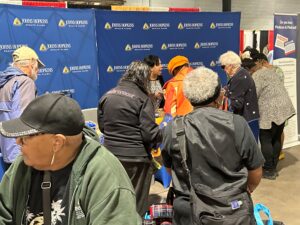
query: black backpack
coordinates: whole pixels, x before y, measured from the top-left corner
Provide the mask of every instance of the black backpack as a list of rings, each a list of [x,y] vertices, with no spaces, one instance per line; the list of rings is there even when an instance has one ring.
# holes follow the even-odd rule
[[[182,166],[189,180],[190,201],[194,225],[256,225],[256,223],[253,214],[253,203],[249,193],[239,188],[226,188],[229,190],[214,190],[207,186],[199,184],[193,184],[191,178],[190,171],[187,165],[186,158],[187,160],[187,154],[185,142],[184,117],[177,117],[174,122],[175,127],[182,160]]]

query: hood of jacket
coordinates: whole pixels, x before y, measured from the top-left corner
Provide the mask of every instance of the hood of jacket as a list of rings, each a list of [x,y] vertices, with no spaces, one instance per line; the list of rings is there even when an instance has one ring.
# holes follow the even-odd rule
[[[8,67],[7,69],[1,72],[0,73],[0,88],[1,88],[11,79],[16,76],[20,76],[25,75],[22,71],[17,68],[13,67]]]

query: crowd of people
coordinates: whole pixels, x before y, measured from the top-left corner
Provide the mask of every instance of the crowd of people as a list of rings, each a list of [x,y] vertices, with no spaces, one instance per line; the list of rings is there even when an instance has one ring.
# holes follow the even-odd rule
[[[228,82],[223,88],[218,74],[212,70],[204,67],[192,68],[187,57],[179,55],[172,57],[167,65],[167,69],[172,78],[164,83],[162,76],[162,63],[157,55],[148,55],[143,60],[131,62],[116,86],[103,95],[99,101],[97,113],[98,125],[104,136],[103,146],[99,142],[99,138],[94,130],[86,126],[80,107],[76,101],[61,94],[46,94],[36,98],[36,87],[34,82],[37,78],[39,68],[45,66],[33,49],[23,46],[12,53],[12,64],[4,71],[0,73],[0,150],[7,170],[0,184],[0,224],[109,224],[114,225],[121,224],[140,225],[148,207],[148,198],[153,172],[151,151],[161,145],[163,163],[172,177],[172,189],[175,196],[173,207],[174,211],[172,224],[178,225],[197,224],[217,224],[255,225],[251,194],[259,184],[262,177],[273,180],[279,175],[276,169],[282,146],[282,137],[285,123],[296,113],[283,83],[284,76],[282,70],[269,64],[265,55],[250,48],[246,59],[231,51],[227,51],[219,57],[220,66],[228,76]],[[159,127],[155,120],[155,112],[160,108],[174,120]],[[225,99],[229,107],[226,111],[221,109]]]

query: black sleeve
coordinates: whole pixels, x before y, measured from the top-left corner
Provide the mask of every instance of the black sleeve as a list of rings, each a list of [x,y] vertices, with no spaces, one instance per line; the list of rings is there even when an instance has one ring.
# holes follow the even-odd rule
[[[104,133],[104,118],[103,105],[105,101],[104,98],[101,98],[98,104],[97,113],[97,120],[99,128],[102,133]]]
[[[152,103],[150,98],[147,98],[143,104],[141,109],[139,118],[140,122],[141,130],[141,135],[143,139],[144,144],[146,147],[151,149],[161,143],[162,139],[162,133],[158,126],[155,122],[155,115],[153,103]]]
[[[228,92],[228,96],[231,102],[230,105],[231,111],[239,115],[244,106],[244,101],[245,101],[244,97],[249,88],[250,82],[249,84],[249,79],[244,76],[243,76],[233,79],[232,81],[229,88]]]
[[[260,150],[253,134],[248,124],[244,118],[238,115],[234,115],[233,120],[235,128],[235,137],[237,148],[241,156],[243,163],[248,170],[251,170],[256,169],[264,164],[264,158]]]
[[[172,144],[172,123],[173,122],[169,123],[168,124],[163,130],[163,139],[161,147],[161,149],[163,160],[165,167],[170,168],[172,167],[172,159],[170,155]]]

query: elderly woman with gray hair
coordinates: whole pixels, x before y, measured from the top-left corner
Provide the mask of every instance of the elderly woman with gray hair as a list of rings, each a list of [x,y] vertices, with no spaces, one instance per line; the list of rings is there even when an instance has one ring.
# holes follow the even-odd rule
[[[237,54],[232,51],[228,51],[221,55],[219,60],[222,68],[228,76],[228,82],[225,88],[226,92],[225,94],[229,100],[229,110],[236,114],[240,115],[244,117],[248,123],[257,141],[258,141],[259,131],[259,127],[258,123],[259,117],[259,112],[257,95],[254,81],[248,71],[241,66],[241,59]]]
[[[218,193],[224,196],[229,191],[239,190],[238,192],[243,194],[246,200],[242,202],[240,209],[243,215],[234,218],[231,224],[235,224],[252,225],[256,224],[253,215],[253,205],[249,194],[256,188],[260,181],[262,173],[262,167],[264,159],[261,153],[246,121],[241,116],[217,109],[221,103],[221,85],[220,80],[217,74],[208,68],[200,67],[190,72],[183,81],[183,89],[185,97],[190,101],[193,107],[193,111],[183,117],[184,135],[186,149],[187,161],[187,165],[191,175],[191,184],[197,192],[197,187],[210,193]],[[173,224],[180,225],[192,224],[192,211],[190,203],[190,194],[191,194],[189,177],[183,168],[182,163],[182,156],[179,150],[176,132],[176,119],[165,128],[164,133],[162,153],[165,166],[171,169],[173,181],[173,186],[176,196],[173,204],[174,208],[174,213]],[[208,222],[203,224],[212,224]]]

